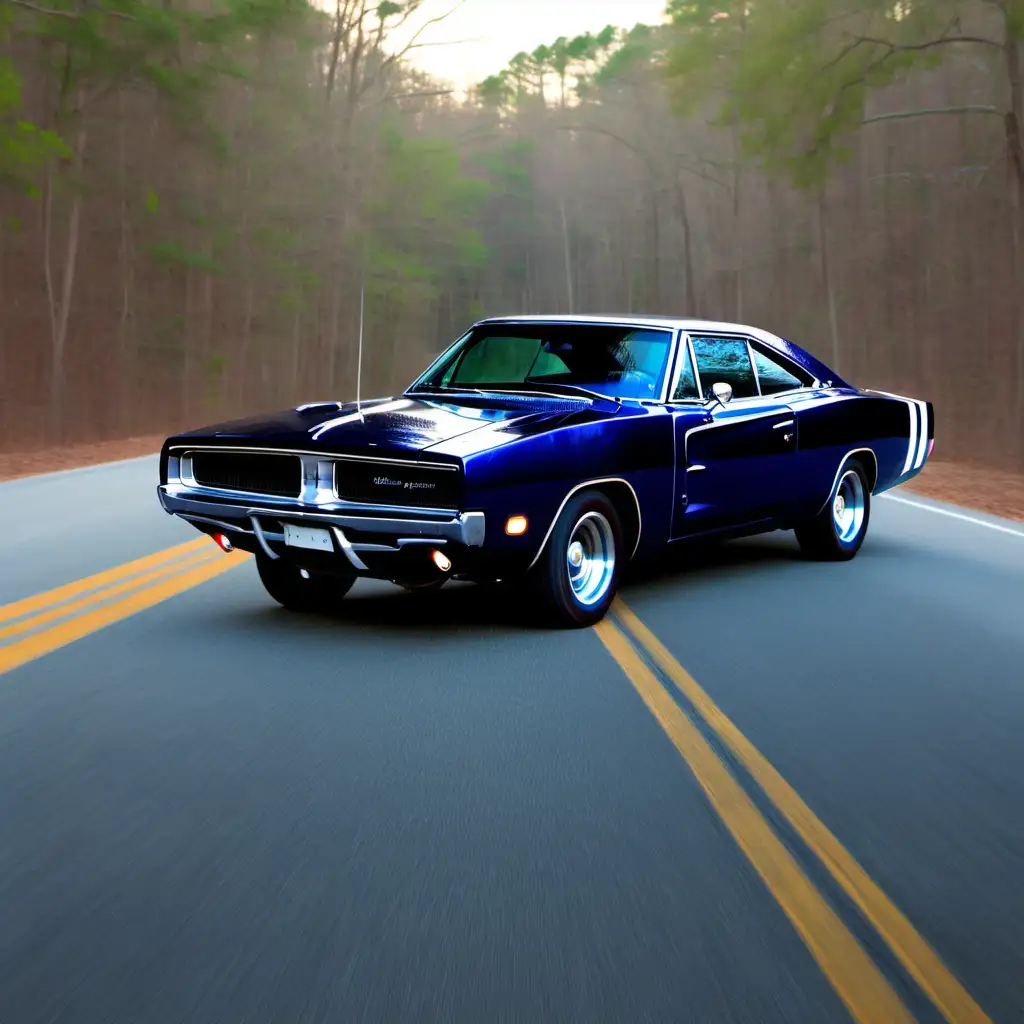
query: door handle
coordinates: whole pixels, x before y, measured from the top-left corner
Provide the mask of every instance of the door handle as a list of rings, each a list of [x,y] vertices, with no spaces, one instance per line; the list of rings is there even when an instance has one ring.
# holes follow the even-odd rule
[[[776,430],[784,428],[791,427],[795,424],[793,418],[788,420],[784,421],[774,424],[772,429]]]

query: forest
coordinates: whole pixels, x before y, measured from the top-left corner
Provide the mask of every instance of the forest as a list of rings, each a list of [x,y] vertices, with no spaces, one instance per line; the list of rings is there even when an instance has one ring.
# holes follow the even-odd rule
[[[362,397],[392,395],[479,317],[513,313],[641,312],[719,318],[763,326],[813,351],[855,384],[930,399],[937,410],[936,456],[1019,471],[1024,462],[1024,0],[670,0],[661,25],[599,26],[575,38],[543,39],[465,94],[417,69],[413,58],[443,24],[448,1],[294,0],[0,0],[0,451],[154,434],[307,401],[354,397],[360,314],[365,320]]]

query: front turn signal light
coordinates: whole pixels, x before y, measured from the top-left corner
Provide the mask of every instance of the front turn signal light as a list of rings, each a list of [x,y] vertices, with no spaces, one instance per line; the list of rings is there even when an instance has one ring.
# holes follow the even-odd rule
[[[505,528],[506,534],[510,536],[519,536],[525,533],[528,527],[528,521],[526,517],[521,515],[511,517],[507,520]]]

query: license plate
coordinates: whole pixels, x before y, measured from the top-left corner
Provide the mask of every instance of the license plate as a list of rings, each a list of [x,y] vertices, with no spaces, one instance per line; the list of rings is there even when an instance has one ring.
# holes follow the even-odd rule
[[[285,544],[289,546],[319,551],[334,552],[334,546],[329,530],[310,528],[288,524],[284,524]]]

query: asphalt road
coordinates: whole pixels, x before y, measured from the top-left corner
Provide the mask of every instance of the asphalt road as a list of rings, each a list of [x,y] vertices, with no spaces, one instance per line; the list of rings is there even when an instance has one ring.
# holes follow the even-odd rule
[[[149,579],[137,589],[107,573],[108,602],[64,591],[26,604],[33,596],[191,541],[196,533],[157,507],[154,458],[0,485],[0,1023],[199,1022],[655,1022],[1024,1021],[1024,526],[898,493],[875,501],[869,540],[851,564],[801,562],[790,533],[736,542],[631,579],[614,619],[596,631],[537,631],[509,598],[464,585],[420,597],[377,583],[357,583],[339,620],[288,615],[263,593],[250,558],[234,564],[207,542],[180,555],[181,575]]]

